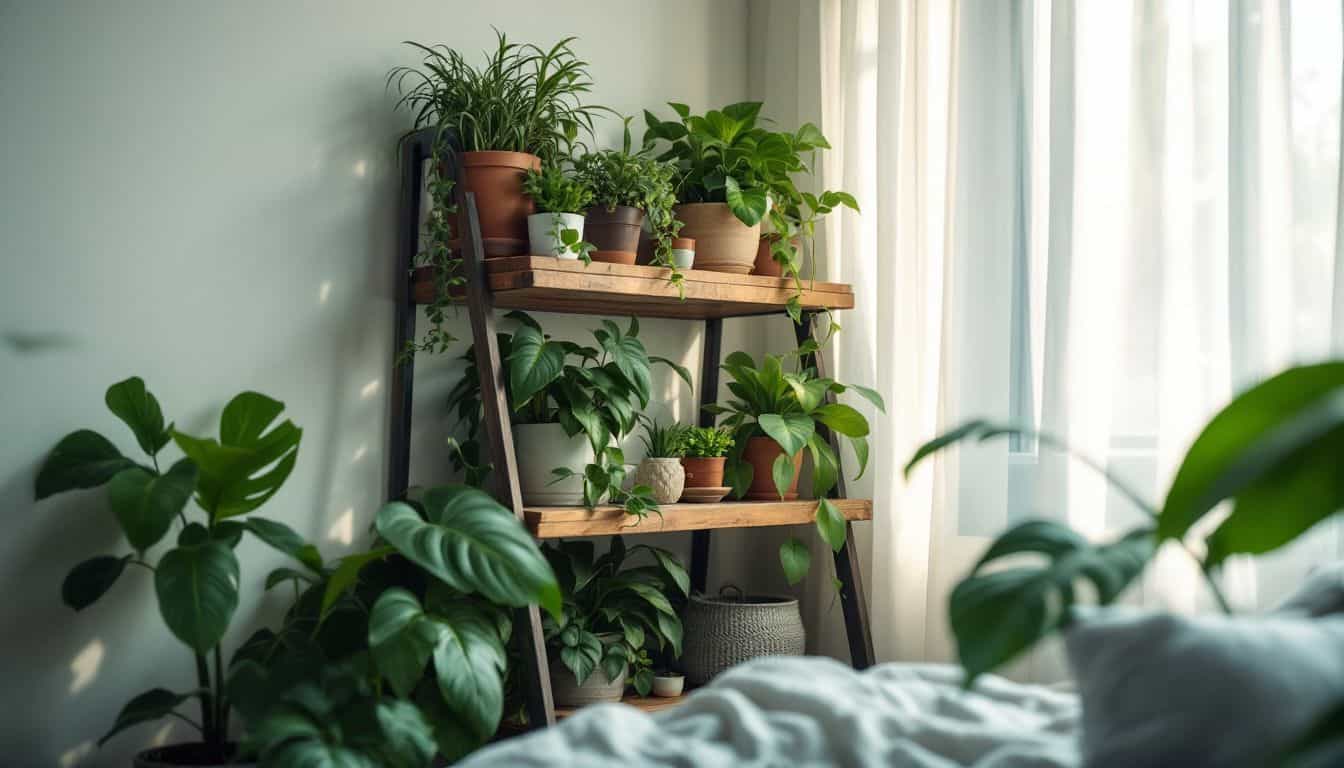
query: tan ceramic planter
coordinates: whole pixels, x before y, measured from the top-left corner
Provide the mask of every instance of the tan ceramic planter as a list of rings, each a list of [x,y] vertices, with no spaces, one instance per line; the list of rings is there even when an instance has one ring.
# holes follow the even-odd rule
[[[644,458],[637,467],[632,480],[637,485],[646,485],[652,488],[654,500],[659,504],[672,504],[679,500],[685,487],[686,474],[679,458]]]
[[[747,226],[737,219],[725,203],[691,203],[675,206],[674,213],[683,224],[680,235],[695,240],[694,269],[740,274],[749,274],[754,267],[760,238],[760,225]]]

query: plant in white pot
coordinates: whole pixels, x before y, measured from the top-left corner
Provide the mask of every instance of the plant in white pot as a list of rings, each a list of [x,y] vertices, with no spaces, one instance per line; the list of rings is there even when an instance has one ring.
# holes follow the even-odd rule
[[[592,191],[578,179],[568,174],[557,165],[549,164],[539,170],[528,170],[523,182],[524,193],[534,202],[538,212],[527,216],[530,250],[533,254],[554,256],[561,259],[591,261],[592,244],[584,241],[585,212],[593,197]]]
[[[641,413],[640,418],[646,432],[639,437],[645,448],[645,455],[636,468],[633,478],[634,484],[647,486],[651,489],[653,498],[660,504],[673,504],[680,498],[684,489],[686,476],[680,458],[683,454],[683,437],[686,431],[685,426],[675,422],[666,426],[660,424],[654,419]]]
[[[556,705],[573,706],[620,699],[628,682],[640,696],[647,696],[653,688],[654,676],[648,654],[649,647],[680,657],[683,633],[677,607],[689,595],[689,578],[684,566],[672,552],[640,544],[627,550],[621,537],[612,537],[609,551],[596,557],[593,541],[561,541],[542,548],[560,584],[563,602],[561,619],[544,616],[543,627],[552,662],[550,672]],[[630,568],[626,562],[641,554],[651,563]]]

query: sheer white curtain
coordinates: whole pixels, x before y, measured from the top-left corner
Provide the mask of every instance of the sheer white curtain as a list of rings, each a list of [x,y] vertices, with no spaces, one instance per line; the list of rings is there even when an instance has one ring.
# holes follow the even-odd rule
[[[1344,260],[1340,255],[1340,0],[1231,1],[1067,0],[820,0],[821,128],[835,145],[821,170],[825,187],[848,189],[864,203],[863,215],[839,214],[826,224],[820,251],[829,277],[854,284],[858,308],[845,316],[834,354],[841,380],[877,382],[890,413],[873,416],[874,469],[859,487],[877,500],[868,588],[880,658],[950,659],[945,597],[994,534],[1028,516],[1056,517],[1100,538],[1132,524],[1136,514],[1088,469],[1026,441],[992,442],[946,455],[905,480],[899,470],[916,445],[941,430],[974,416],[1037,426],[1082,449],[1158,501],[1196,429],[1240,388],[1293,362],[1326,356],[1344,329]],[[1225,574],[1235,604],[1252,610],[1274,602],[1315,563],[1341,557],[1341,537],[1332,527],[1278,556],[1234,563]],[[1195,573],[1180,557],[1164,554],[1132,599],[1192,611],[1209,604]],[[1024,663],[1016,673],[1049,678],[1059,670],[1048,654]]]

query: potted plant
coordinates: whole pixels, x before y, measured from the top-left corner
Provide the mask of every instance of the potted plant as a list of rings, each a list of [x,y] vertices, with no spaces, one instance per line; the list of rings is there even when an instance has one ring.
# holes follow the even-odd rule
[[[792,157],[788,162],[770,166],[773,175],[768,179],[770,206],[763,226],[769,231],[762,234],[752,274],[798,278],[801,270],[800,249],[813,242],[817,220],[842,205],[857,212],[859,208],[854,196],[842,191],[824,191],[819,194],[801,191],[795,182],[796,175],[812,175],[817,152],[831,147],[816,125],[806,123],[792,134],[779,134],[787,140]],[[804,154],[810,154],[810,162],[804,162]]]
[[[533,213],[531,200],[523,193],[523,173],[569,156],[580,131],[592,135],[593,116],[603,108],[582,103],[591,86],[585,61],[578,58],[571,47],[574,37],[564,38],[549,49],[509,42],[502,33],[497,33],[497,43],[481,67],[472,66],[459,52],[441,45],[431,46],[408,42],[425,56],[418,67],[397,67],[389,73],[388,84],[395,83],[401,95],[397,105],[406,107],[415,115],[415,128],[433,127],[461,152],[457,157],[464,192],[475,193],[486,256],[507,256],[525,253],[528,247],[527,217]]]
[[[695,117],[685,104],[669,103],[679,119],[664,122],[647,110],[644,146],[649,149],[664,140],[669,145],[657,158],[677,163],[676,192],[679,203],[674,212],[683,225],[681,234],[696,241],[695,268],[747,275],[752,270],[759,241],[761,219],[766,215],[771,181],[801,168],[791,135],[771,132],[757,125],[761,102],[741,102]]]
[[[682,673],[670,670],[655,670],[652,687],[653,696],[672,698],[681,696],[684,690],[685,677]]]
[[[563,541],[542,547],[560,585],[564,605],[559,618],[543,617],[543,630],[552,659],[551,672],[553,695],[558,706],[576,706],[597,701],[619,701],[627,680],[639,695],[647,696],[652,689],[654,678],[646,647],[670,650],[674,658],[680,656],[683,631],[675,604],[689,595],[689,578],[682,563],[671,552],[641,544],[627,550],[620,536],[612,538],[609,551],[596,557],[592,541]],[[648,565],[628,567],[627,562],[636,555],[645,554]]]
[[[686,475],[680,460],[683,450],[682,438],[687,428],[677,422],[664,426],[642,413],[640,417],[646,434],[639,436],[645,447],[645,455],[637,466],[633,479],[635,484],[647,486],[651,489],[653,498],[660,504],[674,504],[681,496],[685,485]]]
[[[725,458],[734,445],[734,440],[731,430],[723,427],[691,427],[682,436],[682,446],[683,454],[681,461],[685,471],[685,488],[690,489],[723,489],[725,494],[728,490],[723,486]]]
[[[713,412],[727,414],[724,424],[733,430],[734,448],[726,471],[736,494],[749,500],[797,499],[798,472],[805,448],[813,460],[813,494],[820,500],[835,486],[839,464],[836,454],[816,430],[821,425],[848,439],[860,461],[859,476],[866,470],[868,422],[861,413],[847,405],[827,401],[827,394],[840,394],[851,388],[881,410],[885,408],[879,393],[865,387],[841,384],[832,379],[819,377],[811,367],[785,373],[782,356],[766,355],[759,368],[751,356],[739,351],[729,355],[721,366],[734,380],[728,385],[735,398],[720,406],[708,406]]]
[[[566,173],[557,165],[547,164],[541,171],[528,169],[523,183],[524,193],[533,200],[538,211],[527,218],[531,254],[550,255],[563,259],[580,259],[589,264],[593,245],[584,241],[584,212],[593,198],[591,190],[581,181]]]
[[[595,260],[614,263],[633,264],[636,260],[642,226],[647,218],[655,244],[655,263],[670,265],[672,241],[680,227],[672,212],[676,199],[672,180],[678,169],[671,162],[656,160],[643,153],[631,153],[630,118],[626,117],[622,150],[602,150],[585,153],[574,161],[575,173],[593,193],[593,206],[588,210],[586,219],[588,236],[596,249],[592,255]]]
[[[226,686],[222,641],[239,603],[240,565],[234,550],[247,534],[293,558],[303,578],[314,578],[326,569],[319,552],[285,524],[252,514],[280,489],[295,465],[302,431],[288,420],[277,423],[285,405],[255,391],[235,396],[222,411],[219,439],[194,437],[167,425],[158,401],[135,376],[110,386],[105,395],[106,407],[129,427],[148,463],[124,456],[110,440],[91,430],[79,430],[61,438],[41,467],[34,486],[37,501],[73,489],[105,487],[99,506],[105,503],[117,520],[133,552],[93,557],[75,566],[62,584],[62,600],[77,612],[92,605],[114,586],[129,565],[151,573],[161,617],[171,634],[186,645],[194,659],[196,680],[181,693],[157,687],[134,696],[124,707],[100,745],[128,727],[173,716],[189,722],[200,731],[201,741],[149,749],[135,757],[135,766],[212,766],[245,764],[238,745],[228,740],[232,693]],[[147,552],[169,536],[175,525],[179,526],[166,551],[152,563]],[[184,455],[169,466],[161,454],[171,441]],[[197,721],[182,712],[193,700],[200,706]],[[193,498],[200,516],[190,522],[186,513]]]

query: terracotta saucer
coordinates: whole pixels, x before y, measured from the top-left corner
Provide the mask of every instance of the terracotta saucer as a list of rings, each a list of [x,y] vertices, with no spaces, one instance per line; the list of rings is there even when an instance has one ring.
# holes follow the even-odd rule
[[[715,503],[720,501],[733,489],[730,487],[700,487],[698,488],[685,488],[681,497],[680,501],[684,503]]]

